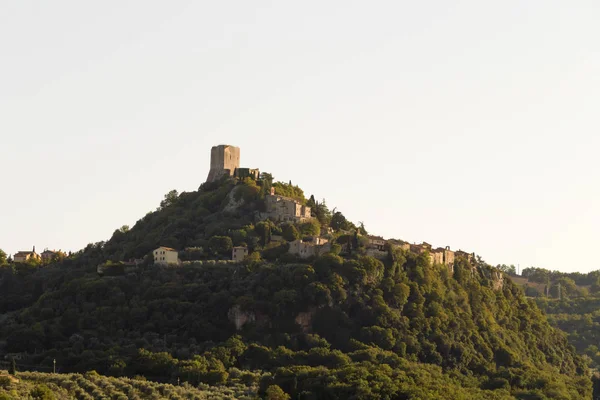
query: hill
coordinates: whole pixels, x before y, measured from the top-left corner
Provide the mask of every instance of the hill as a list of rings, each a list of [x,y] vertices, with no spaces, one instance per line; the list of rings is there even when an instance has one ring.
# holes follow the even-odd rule
[[[354,226],[338,211],[330,213],[324,201],[306,200],[302,191],[290,184],[276,183],[280,190],[312,208],[314,220],[280,223],[257,220],[265,210],[265,197],[272,179],[267,173],[261,181],[224,179],[202,185],[198,192],[168,194],[157,211],[149,213],[130,229],[122,227],[105,243],[92,244],[67,259],[44,268],[28,265],[10,265],[0,269],[0,312],[4,321],[0,328],[5,353],[18,354],[26,365],[51,366],[54,358],[63,373],[94,370],[114,377],[142,375],[155,381],[218,385],[257,385],[260,396],[277,386],[294,398],[423,399],[591,398],[591,381],[584,361],[577,355],[563,333],[551,327],[537,306],[509,279],[481,261],[458,256],[453,266],[432,264],[427,251],[418,253],[387,243],[378,259],[368,255],[363,238],[367,229]],[[327,251],[305,258],[289,253],[291,243],[304,236],[315,236],[322,232],[328,240]],[[181,266],[155,266],[149,253],[159,245],[180,249]],[[249,254],[242,263],[217,262],[231,258],[231,246],[246,246]],[[137,265],[125,268],[128,259],[145,259]],[[99,264],[112,273],[97,274]]]
[[[600,351],[598,347],[600,336],[600,271],[596,270],[585,274],[579,273],[565,273],[557,271],[551,271],[541,268],[528,268],[523,271],[523,276],[512,278],[521,283],[526,294],[535,299],[538,306],[547,314],[549,323],[567,333],[569,342],[574,346],[591,368],[597,372],[600,368]]]

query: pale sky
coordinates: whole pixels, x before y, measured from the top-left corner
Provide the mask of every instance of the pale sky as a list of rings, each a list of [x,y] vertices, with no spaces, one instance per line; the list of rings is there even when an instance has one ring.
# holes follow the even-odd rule
[[[7,1],[0,2],[0,146],[1,150],[0,247],[10,254],[33,247],[78,250],[88,243],[109,239],[116,227],[131,225],[157,206],[168,190],[193,191],[207,178],[211,145],[230,144],[241,147],[241,165],[270,172],[279,180],[293,182],[356,222],[363,221],[372,234],[472,251],[491,264],[503,263],[584,272],[600,268],[600,262],[594,255],[600,235],[600,128],[600,3],[596,1],[210,1]]]

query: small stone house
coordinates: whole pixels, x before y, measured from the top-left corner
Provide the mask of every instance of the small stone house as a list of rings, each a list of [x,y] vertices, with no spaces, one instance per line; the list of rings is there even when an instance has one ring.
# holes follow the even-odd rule
[[[61,251],[51,250],[45,249],[45,251],[41,253],[41,259],[43,263],[47,263],[52,262],[52,260],[56,257],[65,257],[66,255],[65,253]]]
[[[155,264],[158,265],[181,264],[178,256],[178,252],[174,249],[167,247],[162,246],[153,251],[154,261]]]
[[[248,254],[248,248],[243,246],[237,246],[232,248],[232,260],[235,261],[240,262],[238,261],[243,261],[244,259]]]
[[[274,188],[271,188],[271,194],[265,196],[265,201],[267,213],[266,217],[271,219],[274,221],[281,221],[302,222],[311,218],[311,208],[305,205],[303,205],[297,200],[287,197],[275,194]]]
[[[290,242],[289,253],[299,256],[301,258],[309,258],[314,256],[318,256],[327,252],[331,251],[331,245],[326,238],[319,237],[312,237],[306,240],[300,239]]]
[[[35,249],[34,245],[32,251],[20,251],[16,253],[13,257],[13,261],[17,263],[23,263],[33,259],[34,260],[40,261],[41,259],[40,255],[36,253]]]

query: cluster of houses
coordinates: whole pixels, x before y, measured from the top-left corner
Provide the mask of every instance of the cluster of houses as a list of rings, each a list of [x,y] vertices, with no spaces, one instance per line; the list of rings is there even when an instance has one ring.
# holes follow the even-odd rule
[[[397,240],[386,240],[380,236],[367,236],[360,239],[366,250],[366,254],[380,259],[387,257],[388,253],[386,245],[399,248],[419,254],[426,253],[429,257],[430,264],[439,264],[452,267],[457,256],[465,257],[470,260],[475,255],[460,251],[453,252],[449,247],[433,249],[429,243],[413,244]],[[228,145],[219,145],[211,148],[211,163],[207,182],[214,182],[224,176],[258,179],[260,174],[259,169],[247,168],[240,168],[240,159],[241,152],[239,147]],[[273,186],[269,194],[265,196],[266,211],[257,214],[257,220],[270,220],[274,222],[286,222],[299,223],[312,219],[311,208],[292,198],[277,194]],[[289,253],[304,259],[318,256],[331,251],[332,244],[328,238],[321,236],[313,236],[295,240],[289,243]],[[153,251],[154,264],[163,265],[181,264],[178,251],[172,248],[161,246]],[[248,255],[248,247],[237,246],[232,248],[231,261],[236,262],[242,262]],[[273,235],[271,241],[283,241],[283,237]],[[347,247],[342,249],[348,251]]]
[[[474,253],[468,253],[460,250],[456,251],[450,250],[449,246],[444,248],[440,247],[434,249],[431,245],[425,242],[421,244],[412,244],[394,239],[386,241],[383,237],[367,235],[365,239],[366,254],[379,259],[385,259],[388,255],[386,245],[419,254],[427,253],[430,265],[438,264],[446,266],[452,270],[456,257],[463,257],[470,261],[475,257]],[[330,240],[321,236],[311,236],[289,242],[289,253],[303,259],[320,256],[331,251],[332,245]],[[179,252],[175,249],[162,246],[153,251],[154,264],[159,265],[180,265]],[[234,246],[232,250],[231,260],[234,262],[242,262],[249,254],[248,248],[244,246]],[[271,241],[280,242],[285,241],[281,236],[273,235]],[[345,251],[349,250],[342,246]]]
[[[29,261],[35,261],[40,262],[44,264],[49,263],[58,258],[63,258],[67,255],[65,253],[59,250],[50,250],[46,248],[41,254],[37,253],[34,245],[32,251],[20,251],[16,253],[12,256],[13,262],[18,263],[25,263]]]
[[[284,196],[276,194],[274,186],[272,187],[269,194],[265,196],[266,213],[259,213],[258,217],[261,220],[269,219],[275,222],[303,222],[312,218],[311,207],[304,205],[297,200]]]

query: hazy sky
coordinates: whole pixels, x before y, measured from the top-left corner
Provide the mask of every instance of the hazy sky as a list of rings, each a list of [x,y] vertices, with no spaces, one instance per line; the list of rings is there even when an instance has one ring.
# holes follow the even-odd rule
[[[0,199],[0,247],[10,254],[33,247],[76,250],[91,242],[109,239],[116,227],[134,223],[157,206],[168,190],[193,191],[207,178],[211,146],[224,143],[241,146],[241,166],[258,167],[285,182],[290,180],[356,222],[363,221],[370,233],[475,252],[491,263],[509,263],[568,271],[600,269],[600,262],[594,255],[600,235],[600,112],[600,3],[596,1],[211,1],[18,1],[0,3],[0,134],[2,195]]]

